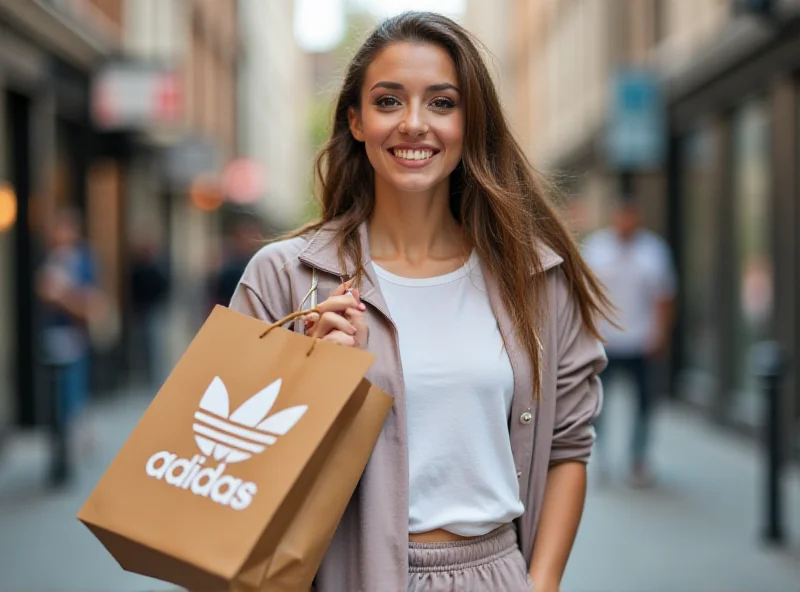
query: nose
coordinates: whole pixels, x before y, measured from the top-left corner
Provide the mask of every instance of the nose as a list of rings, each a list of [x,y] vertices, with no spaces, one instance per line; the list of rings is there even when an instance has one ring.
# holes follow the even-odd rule
[[[414,137],[416,137],[427,133],[429,128],[427,124],[424,120],[422,110],[416,106],[412,106],[407,111],[399,126],[399,131],[404,134]]]

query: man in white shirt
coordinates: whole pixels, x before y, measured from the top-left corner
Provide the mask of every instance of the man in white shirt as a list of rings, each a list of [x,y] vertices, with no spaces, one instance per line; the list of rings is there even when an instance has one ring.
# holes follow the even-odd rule
[[[601,282],[606,286],[610,298],[616,309],[616,320],[621,330],[602,322],[600,330],[605,341],[609,364],[602,377],[606,383],[621,372],[628,373],[635,383],[637,400],[637,411],[631,446],[632,461],[631,470],[632,484],[639,486],[649,485],[652,479],[647,460],[654,396],[650,382],[652,363],[667,353],[671,331],[676,290],[676,279],[669,247],[658,235],[642,227],[640,210],[632,197],[624,197],[615,207],[612,226],[598,231],[588,237],[583,246],[584,256]],[[602,437],[597,442],[602,446]]]

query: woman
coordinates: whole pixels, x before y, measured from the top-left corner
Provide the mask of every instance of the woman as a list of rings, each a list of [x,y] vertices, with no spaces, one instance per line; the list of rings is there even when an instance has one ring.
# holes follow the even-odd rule
[[[232,308],[272,323],[302,306],[314,282],[319,295],[330,295],[305,322],[306,333],[334,343],[370,349],[378,358],[366,377],[395,397],[394,406],[315,581],[318,592],[479,591],[557,591],[578,526],[585,496],[586,464],[595,435],[591,423],[601,407],[601,387],[596,375],[606,363],[593,320],[608,304],[509,131],[488,71],[468,33],[450,19],[430,13],[407,13],[384,22],[370,36],[350,63],[337,104],[332,135],[316,165],[322,189],[322,219],[288,238],[265,247],[251,261],[232,300]]]

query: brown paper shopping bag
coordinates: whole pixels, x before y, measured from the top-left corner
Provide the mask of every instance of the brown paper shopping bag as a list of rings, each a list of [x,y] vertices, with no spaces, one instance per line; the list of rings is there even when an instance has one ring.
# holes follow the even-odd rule
[[[362,378],[375,358],[366,351],[320,342],[218,306],[209,317],[82,508],[78,515],[124,569],[184,586],[189,589],[239,592],[308,590],[347,503],[354,490],[391,406],[391,398]]]

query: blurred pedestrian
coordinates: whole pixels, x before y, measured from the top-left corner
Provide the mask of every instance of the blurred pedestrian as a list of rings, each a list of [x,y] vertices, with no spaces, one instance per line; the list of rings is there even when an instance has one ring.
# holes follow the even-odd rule
[[[132,251],[130,277],[131,303],[135,329],[139,338],[134,351],[141,354],[141,358],[144,362],[147,381],[150,386],[158,386],[165,377],[165,349],[166,331],[164,323],[165,311],[170,288],[170,281],[167,269],[167,264],[160,252],[158,244],[153,238],[144,238],[135,245]]]
[[[614,206],[612,226],[595,232],[586,239],[583,249],[585,258],[607,290],[610,298],[617,311],[615,321],[618,328],[603,320],[600,327],[609,361],[602,378],[607,387],[615,377],[625,374],[633,381],[636,400],[636,410],[630,446],[631,461],[630,470],[631,483],[635,486],[648,486],[652,484],[653,476],[648,455],[651,437],[651,425],[656,402],[653,377],[654,365],[663,360],[668,353],[672,328],[676,281],[670,250],[666,242],[655,233],[644,228],[640,208],[633,196],[624,194]],[[607,459],[605,427],[601,417],[597,423],[598,435],[598,456],[601,463],[601,473],[605,473]]]
[[[50,229],[47,253],[37,278],[36,291],[44,306],[42,353],[44,363],[49,367],[51,379],[50,423],[53,439],[53,454],[49,477],[52,485],[61,486],[71,477],[71,458],[79,446],[89,444],[89,428],[83,415],[88,398],[90,345],[89,326],[93,315],[102,315],[105,302],[98,288],[96,262],[89,245],[83,240],[79,213],[70,208],[57,211]]]
[[[471,35],[452,20],[432,13],[409,12],[385,21],[372,33],[350,63],[336,104],[332,134],[319,159],[322,219],[261,250],[248,265],[230,306],[272,324],[297,309],[316,289],[320,295],[317,311],[307,314],[306,334],[331,343],[370,350],[376,357],[367,377],[395,397],[395,406],[317,574],[316,592],[348,592],[358,590],[459,591],[557,592],[579,524],[586,491],[586,465],[594,439],[593,420],[601,407],[602,393],[597,374],[606,364],[595,323],[608,301],[549,200],[540,176],[532,170],[508,127],[491,76]]]
[[[258,221],[251,218],[241,217],[234,222],[230,233],[219,270],[212,276],[211,285],[211,300],[212,306],[217,304],[228,306],[247,265],[254,254],[263,243],[261,229]]]

